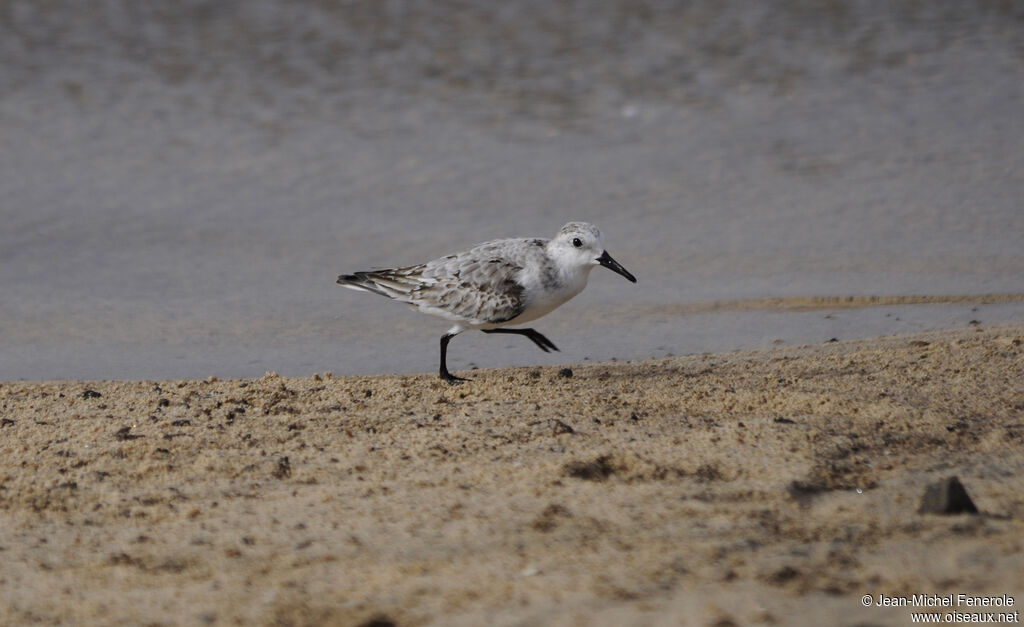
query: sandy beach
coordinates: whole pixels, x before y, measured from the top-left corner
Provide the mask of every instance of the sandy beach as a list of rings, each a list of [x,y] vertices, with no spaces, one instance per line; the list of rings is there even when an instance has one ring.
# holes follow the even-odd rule
[[[867,340],[640,361],[471,371],[472,382],[451,388],[432,375],[285,378],[275,375],[239,380],[0,383],[0,597],[9,624],[582,625],[908,624],[912,607],[877,607],[878,597],[971,595],[1024,601],[1024,325],[1008,325]],[[918,512],[927,486],[956,475],[980,513],[944,515]]]
[[[915,610],[1017,612],[1024,601],[1024,141],[1024,3],[983,0],[777,2],[625,0],[601,3],[330,0],[158,3],[7,0],[0,4],[0,484],[0,625],[848,625],[905,625]],[[436,379],[438,339],[448,326],[375,296],[339,288],[338,274],[421,263],[500,237],[550,237],[572,219],[602,228],[609,251],[639,282],[596,269],[585,291],[536,325],[562,352],[543,353],[525,339],[464,333],[452,344],[448,366],[473,381],[454,389]],[[965,489],[958,507],[943,508],[934,486]],[[913,595],[953,605],[894,606]]]

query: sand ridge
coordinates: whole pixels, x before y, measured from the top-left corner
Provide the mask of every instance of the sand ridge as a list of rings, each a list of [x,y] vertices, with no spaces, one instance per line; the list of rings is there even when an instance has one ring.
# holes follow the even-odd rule
[[[744,353],[697,355],[639,362],[473,371],[471,383],[451,388],[432,375],[286,378],[272,374],[256,379],[111,382],[0,382],[0,602],[15,622],[190,624],[493,624],[792,624],[909,622],[909,609],[862,607],[862,594],[965,593],[1010,594],[1023,603],[1024,420],[1024,326],[1013,325]],[[918,514],[917,507],[928,483],[958,475],[982,514],[947,516]]]

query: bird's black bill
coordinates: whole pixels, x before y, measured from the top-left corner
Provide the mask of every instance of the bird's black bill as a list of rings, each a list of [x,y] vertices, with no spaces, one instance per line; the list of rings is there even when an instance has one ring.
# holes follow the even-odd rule
[[[605,251],[597,260],[600,265],[609,269],[621,275],[630,281],[636,283],[637,279],[617,262]]]

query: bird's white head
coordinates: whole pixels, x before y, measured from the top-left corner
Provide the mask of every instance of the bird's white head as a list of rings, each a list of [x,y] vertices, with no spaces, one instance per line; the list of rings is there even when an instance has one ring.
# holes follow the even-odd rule
[[[595,265],[602,265],[623,276],[632,282],[636,283],[636,278],[615,261],[604,249],[604,235],[595,225],[583,222],[570,222],[565,224],[549,245],[549,252],[567,265],[580,268],[589,268]]]

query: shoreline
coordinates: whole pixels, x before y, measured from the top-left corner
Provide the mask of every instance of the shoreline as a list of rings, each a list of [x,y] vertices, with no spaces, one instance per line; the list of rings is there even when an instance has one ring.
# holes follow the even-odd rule
[[[197,372],[225,379],[258,377],[270,370],[300,378],[329,365],[336,375],[413,374],[436,369],[435,333],[425,333],[420,313],[382,306],[371,299],[346,304],[366,306],[365,320],[380,320],[379,325],[346,327],[336,316],[320,318],[272,317],[267,318],[115,316],[74,315],[19,317],[4,320],[8,340],[0,365],[0,381],[39,381],[51,373],[59,380],[161,380],[189,378]],[[713,299],[682,303],[664,303],[605,300],[599,306],[575,307],[544,322],[545,333],[563,339],[567,353],[541,354],[529,343],[489,341],[458,339],[452,365],[457,368],[556,365],[566,360],[594,363],[694,354],[810,344],[834,337],[844,341],[967,327],[978,319],[986,328],[1024,321],[1024,294],[1017,292],[977,294],[864,295]],[[666,329],[665,320],[682,320],[687,333]],[[600,343],[592,342],[595,329],[605,329]]]
[[[676,624],[682,615],[697,623],[812,624],[835,620],[910,623],[909,608],[862,607],[861,596],[955,595],[1024,597],[1021,537],[1024,532],[1024,324],[1008,325],[815,345],[626,362],[476,370],[467,384],[450,388],[432,374],[286,378],[275,375],[239,380],[1,382],[0,399],[0,600],[15,620],[93,624],[118,622],[238,624],[467,624]],[[934,515],[917,513],[927,485],[957,475],[981,514]]]

